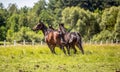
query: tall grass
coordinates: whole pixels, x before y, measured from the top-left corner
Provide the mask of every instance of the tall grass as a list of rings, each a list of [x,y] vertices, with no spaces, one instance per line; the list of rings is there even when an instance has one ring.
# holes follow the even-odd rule
[[[120,45],[84,45],[85,54],[83,56],[82,54],[79,50],[78,48],[77,50],[77,54],[73,54],[73,50],[71,50],[71,56],[65,55],[64,54],[59,48],[56,48],[57,55],[52,55],[48,47],[46,46],[42,46],[42,45],[40,46],[16,46],[4,47],[0,47],[0,72],[74,72],[72,71],[77,72],[114,72],[118,70],[120,70]]]

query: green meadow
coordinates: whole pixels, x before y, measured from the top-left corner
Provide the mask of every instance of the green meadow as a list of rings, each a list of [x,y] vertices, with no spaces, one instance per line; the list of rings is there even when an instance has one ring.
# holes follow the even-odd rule
[[[120,46],[119,44],[109,45],[91,45],[85,44],[87,45],[84,45],[85,54],[83,56],[81,53],[77,48],[77,52],[78,50],[77,54],[73,54],[73,50],[71,48],[71,56],[65,55],[64,54],[57,46],[56,49],[55,48],[57,54],[55,55],[50,52],[48,47],[45,45],[26,46],[10,46],[4,47],[0,46],[0,72],[113,72],[120,71]]]

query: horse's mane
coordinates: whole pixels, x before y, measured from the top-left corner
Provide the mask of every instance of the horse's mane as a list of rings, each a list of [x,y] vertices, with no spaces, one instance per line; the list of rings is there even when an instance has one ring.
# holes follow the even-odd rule
[[[56,30],[51,26],[53,25],[49,25],[49,29],[54,30]]]
[[[64,28],[64,24],[62,23],[60,24],[59,25],[59,30],[63,32],[62,33],[66,34],[65,33],[67,32],[65,26]]]
[[[46,25],[42,22],[40,23],[42,24],[44,29],[48,29]]]

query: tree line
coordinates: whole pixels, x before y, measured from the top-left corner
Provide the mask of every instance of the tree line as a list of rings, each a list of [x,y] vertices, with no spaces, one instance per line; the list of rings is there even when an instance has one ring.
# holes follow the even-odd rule
[[[40,0],[36,3],[35,3],[33,7],[31,8],[25,6],[21,8],[18,8],[16,4],[8,4],[10,5],[6,8],[4,8],[4,4],[0,3],[0,41],[6,40],[11,41],[15,40],[18,41],[24,41],[22,40],[31,41],[39,41],[43,40],[43,34],[40,32],[42,31],[34,32],[31,30],[34,25],[36,25],[39,20],[43,21],[46,25],[51,25],[56,28],[57,28],[59,23],[64,23],[64,24],[68,31],[75,31],[80,32],[83,38],[83,40],[87,41],[90,40],[97,41],[104,40],[102,41],[111,40],[116,40],[120,41],[120,0],[50,0],[47,2],[44,0]]]

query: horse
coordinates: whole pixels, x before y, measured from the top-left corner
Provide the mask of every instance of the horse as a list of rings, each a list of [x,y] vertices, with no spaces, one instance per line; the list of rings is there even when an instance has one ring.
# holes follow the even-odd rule
[[[59,31],[61,31],[64,36],[64,38],[67,44],[66,47],[69,55],[70,53],[70,48],[72,47],[74,49],[74,53],[78,52],[77,51],[75,47],[76,45],[79,49],[79,51],[80,49],[83,55],[84,53],[84,51],[82,45],[82,38],[80,34],[81,33],[75,32],[67,32],[65,26],[64,28],[64,24],[63,23],[59,24],[58,32]]]
[[[52,30],[48,29],[46,25],[42,22],[40,21],[37,25],[33,27],[33,28],[34,31],[38,30],[42,30],[42,31],[44,35],[45,41],[47,44],[51,52],[51,53],[56,54],[55,49],[56,45],[57,46],[61,47],[59,48],[63,50],[64,54],[66,54],[66,52],[64,48],[65,43],[64,45],[65,42],[62,42],[61,39],[62,37],[60,33],[59,32],[59,31]]]
[[[60,34],[61,32],[63,36],[64,34],[64,40],[66,41],[66,45],[65,45],[67,49],[69,56],[70,54],[70,48],[73,48],[74,49],[74,53],[78,52],[77,51],[75,47],[75,45],[81,50],[84,55],[84,51],[82,47],[82,42],[81,35],[77,32],[69,32],[71,33],[67,32],[66,31],[66,27],[65,29],[64,24],[59,24],[58,32],[59,30]],[[56,30],[51,26],[48,27],[52,30]]]

